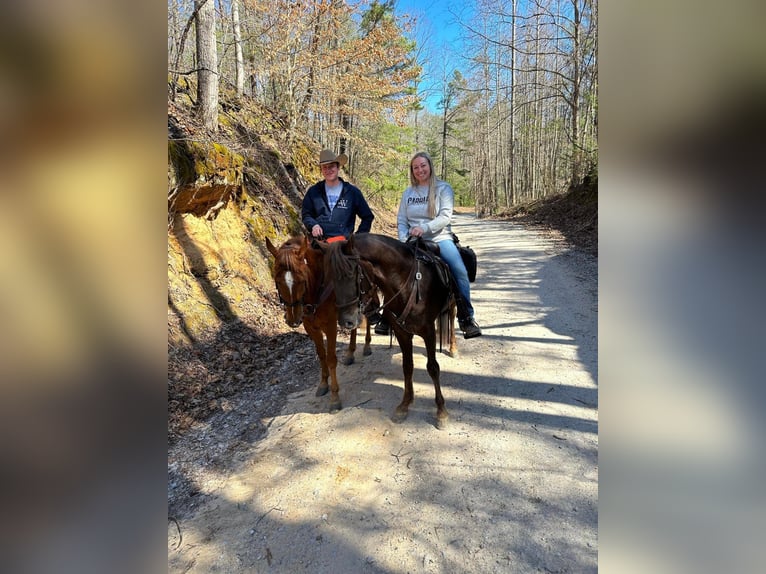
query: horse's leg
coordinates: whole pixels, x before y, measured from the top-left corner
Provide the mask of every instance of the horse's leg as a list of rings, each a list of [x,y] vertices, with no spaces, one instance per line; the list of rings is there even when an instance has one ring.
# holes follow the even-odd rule
[[[448,413],[445,407],[445,403],[440,386],[440,368],[436,358],[436,336],[432,325],[429,325],[423,337],[425,343],[427,356],[427,370],[433,382],[435,390],[435,400],[437,408],[436,421],[436,428],[441,429],[445,427],[448,417]]]
[[[320,328],[307,321],[304,321],[304,328],[314,344],[321,368],[321,376],[320,383],[314,395],[318,397],[327,394],[329,389],[328,384],[328,380],[330,373],[328,367],[327,354],[325,348],[323,334]]]
[[[393,422],[398,423],[402,422],[407,418],[409,406],[414,401],[413,380],[413,373],[414,369],[413,356],[413,335],[405,332],[400,332],[394,329],[402,354],[404,381],[404,393],[401,403],[397,406],[393,416]]]
[[[336,322],[333,320],[325,332],[327,339],[327,360],[330,376],[330,412],[333,413],[342,409],[342,405],[339,396],[339,386],[336,373],[337,361],[336,350],[337,328]]]
[[[353,329],[351,332],[349,345],[344,355],[343,362],[344,365],[352,365],[355,361],[355,354],[358,329]],[[371,354],[371,330],[370,325],[366,318],[362,314],[362,321],[365,326],[365,342],[362,355],[367,356]]]
[[[369,322],[365,316],[363,320],[365,324],[366,331],[365,338],[365,342],[363,350],[363,355],[366,356],[370,355],[372,353],[371,346],[371,327]]]
[[[347,348],[342,361],[344,365],[349,365],[353,364],[355,360],[354,356],[356,349],[357,329],[353,329],[350,335],[349,344]]]

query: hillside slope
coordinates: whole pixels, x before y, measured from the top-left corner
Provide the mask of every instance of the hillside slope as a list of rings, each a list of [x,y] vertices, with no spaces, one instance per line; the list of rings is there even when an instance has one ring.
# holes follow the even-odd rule
[[[592,255],[598,255],[598,177],[595,172],[585,177],[582,184],[572,188],[566,193],[537,200],[517,206],[500,215],[500,219],[509,219],[547,231],[562,235],[566,242]]]

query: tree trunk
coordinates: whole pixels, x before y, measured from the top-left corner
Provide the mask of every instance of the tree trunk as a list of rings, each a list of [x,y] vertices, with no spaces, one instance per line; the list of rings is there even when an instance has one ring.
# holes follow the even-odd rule
[[[320,64],[317,60],[317,56],[319,48],[320,31],[320,13],[318,7],[315,6],[313,30],[309,46],[310,64],[308,79],[308,83],[299,111],[302,120],[308,121],[308,108],[312,101],[313,94],[316,81],[317,69]]]
[[[491,135],[490,118],[490,82],[491,80],[489,68],[489,46],[485,43],[483,75],[484,104],[483,109],[485,158],[486,163],[485,172],[485,177],[487,190],[486,195],[488,199],[487,206],[487,215],[495,214],[497,205],[495,182],[494,177],[492,145],[490,139]]]
[[[516,134],[515,107],[516,101],[515,97],[516,87],[516,70],[517,66],[516,43],[516,4],[517,0],[512,0],[511,37],[511,78],[510,101],[510,129],[509,162],[508,169],[509,173],[508,177],[509,181],[509,207],[513,206],[516,201],[516,193],[514,180],[515,172],[514,166],[516,150],[515,148]]]
[[[441,172],[440,177],[442,180],[446,180],[447,149],[447,133],[448,121],[447,117],[449,111],[450,99],[448,95],[448,87],[446,77],[446,72],[445,70],[444,89],[444,101],[442,118],[441,145],[442,143],[441,156]]]
[[[198,87],[197,93],[198,99],[198,113],[205,127],[212,131],[216,131],[218,126],[217,116],[218,112],[218,83],[215,9],[213,0],[195,0],[197,15],[196,35],[197,39]]]
[[[243,95],[244,89],[245,74],[243,53],[239,14],[239,0],[232,0],[232,17],[235,48],[236,62],[236,90],[238,95]]]
[[[580,159],[579,124],[580,74],[580,30],[581,26],[578,0],[573,0],[572,4],[574,13],[573,32],[573,47],[572,51],[573,63],[572,91],[571,100],[571,121],[572,143],[572,168],[570,185],[573,186],[579,182],[580,174]]]

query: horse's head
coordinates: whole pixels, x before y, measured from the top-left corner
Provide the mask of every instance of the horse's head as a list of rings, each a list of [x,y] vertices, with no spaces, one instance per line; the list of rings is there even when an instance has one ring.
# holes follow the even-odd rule
[[[309,287],[308,268],[306,257],[308,245],[306,237],[293,237],[278,249],[266,238],[266,247],[274,257],[273,275],[280,300],[285,312],[285,320],[290,327],[295,328],[302,323],[306,293]]]

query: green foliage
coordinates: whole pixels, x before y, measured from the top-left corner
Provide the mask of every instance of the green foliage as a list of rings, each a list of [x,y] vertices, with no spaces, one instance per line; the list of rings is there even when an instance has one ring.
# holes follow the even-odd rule
[[[382,3],[374,0],[371,4],[367,11],[363,14],[360,26],[362,32],[364,36],[368,35],[378,24],[384,20],[392,20],[395,3],[395,0],[387,0]]]
[[[454,170],[447,174],[449,182],[453,188],[456,206],[469,206],[475,204],[470,189],[470,172],[466,170]]]
[[[448,114],[461,104],[461,100],[463,100],[464,91],[467,86],[467,81],[459,70],[455,69],[452,77],[445,87],[441,98],[437,106],[439,109],[446,110]]]
[[[390,122],[380,122],[364,130],[361,135],[367,141],[375,141],[375,147],[368,152],[361,153],[357,161],[358,171],[361,175],[359,181],[365,193],[370,196],[376,196],[383,200],[386,206],[395,209],[398,205],[402,192],[409,184],[408,163],[414,152],[414,127],[402,127]]]

